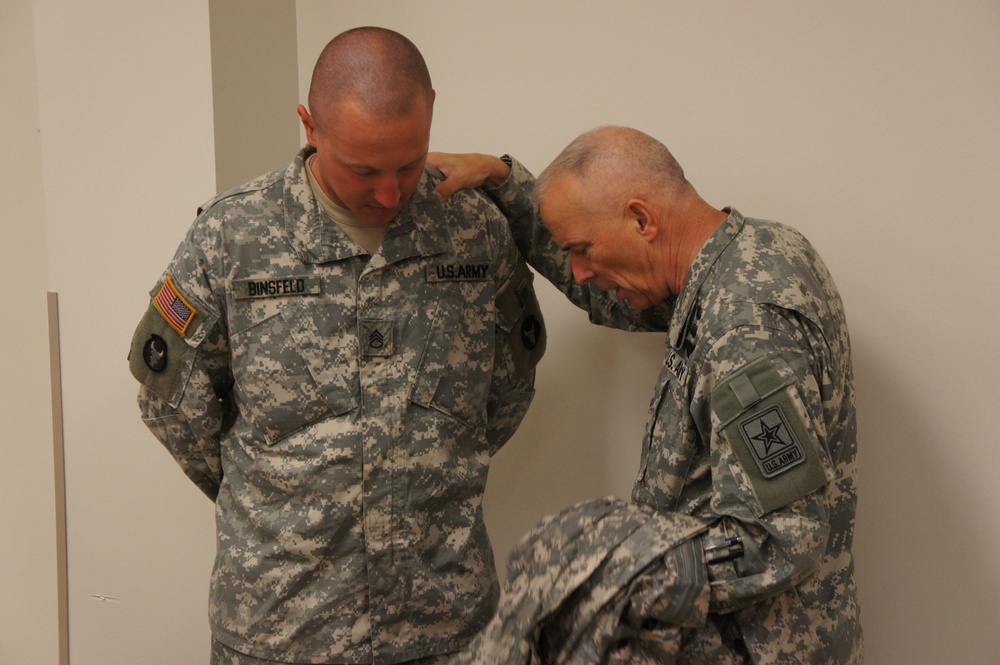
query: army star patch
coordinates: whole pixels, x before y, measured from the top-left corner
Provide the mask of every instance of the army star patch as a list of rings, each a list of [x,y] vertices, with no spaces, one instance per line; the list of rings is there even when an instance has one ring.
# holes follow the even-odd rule
[[[753,457],[765,478],[772,478],[804,462],[806,457],[803,447],[796,437],[779,404],[773,404],[739,422],[739,430]]]
[[[167,276],[164,282],[153,299],[155,306],[171,327],[175,329],[180,335],[184,336],[197,311],[179,292],[171,276]]]

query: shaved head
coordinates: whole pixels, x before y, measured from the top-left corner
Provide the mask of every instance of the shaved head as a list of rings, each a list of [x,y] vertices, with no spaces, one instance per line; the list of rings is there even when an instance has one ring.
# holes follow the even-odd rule
[[[662,143],[641,131],[626,127],[604,126],[587,132],[574,139],[539,176],[535,184],[533,196],[537,202],[554,182],[567,178],[574,178],[588,194],[586,201],[578,201],[581,206],[594,210],[616,205],[631,197],[650,198],[656,196],[673,196],[687,184],[682,167]]]
[[[354,102],[369,115],[386,120],[395,120],[409,113],[416,103],[432,104],[433,94],[430,76],[422,55],[413,43],[403,35],[387,29],[375,27],[361,27],[344,32],[331,40],[320,54],[312,75],[308,100],[310,111],[320,128],[334,111],[347,102]]]

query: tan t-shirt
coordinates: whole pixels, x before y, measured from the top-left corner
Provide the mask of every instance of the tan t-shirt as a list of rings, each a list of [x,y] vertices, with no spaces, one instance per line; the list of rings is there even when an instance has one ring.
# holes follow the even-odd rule
[[[388,225],[378,225],[367,223],[356,216],[349,210],[334,203],[325,192],[316,179],[312,171],[313,154],[308,160],[306,171],[309,184],[323,211],[355,242],[366,250],[369,254],[374,255],[384,238]]]

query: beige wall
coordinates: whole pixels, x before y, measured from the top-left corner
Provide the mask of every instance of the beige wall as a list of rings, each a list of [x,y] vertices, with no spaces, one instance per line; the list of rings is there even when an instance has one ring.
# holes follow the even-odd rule
[[[298,100],[295,0],[209,0],[211,36],[213,103],[217,191],[225,191],[273,169],[285,166],[290,160],[290,152],[299,146],[298,118],[295,107]]]
[[[1000,231],[992,212],[1000,207],[1000,6],[990,1],[809,3],[669,2],[655,0],[480,3],[451,0],[389,2],[297,0],[300,99],[319,48],[337,31],[363,23],[394,27],[411,37],[426,55],[438,94],[432,148],[512,153],[537,172],[575,135],[600,123],[630,124],[661,138],[672,148],[708,201],[794,224],[814,240],[837,278],[851,319],[860,404],[862,485],[857,551],[869,663],[991,662],[1000,647],[993,620],[1000,583],[1000,531],[989,507],[1000,505],[992,417],[1000,408],[992,378],[1000,375],[997,249]],[[0,5],[3,90],[0,119],[8,156],[0,183],[4,290],[3,400],[5,461],[0,490],[4,533],[18,533],[18,547],[0,544],[0,662],[55,664],[54,533],[44,291],[59,291],[62,313],[69,518],[71,653],[73,665],[138,662],[150,665],[207,662],[206,591],[214,544],[210,506],[139,423],[124,359],[131,333],[152,286],[202,201],[216,189],[208,0],[127,3],[12,0]],[[575,500],[610,493],[626,496],[635,470],[649,393],[661,356],[662,338],[597,329],[543,285],[551,348],[538,374],[539,395],[522,429],[496,460],[487,499],[487,518],[501,560],[517,537],[543,515]]]
[[[0,663],[49,665],[58,662],[58,620],[54,483],[46,308],[47,260],[32,16],[31,0],[13,0],[0,3],[0,110],[0,143],[3,147],[0,176],[0,285],[0,319],[4,323],[0,348],[0,527],[0,654]]]
[[[163,665],[202,661],[207,648],[205,584],[214,545],[211,508],[171,467],[171,461],[137,419],[136,388],[125,363],[132,331],[148,302],[148,293],[193,217],[196,206],[215,192],[208,10],[205,0],[127,3],[100,1],[83,3],[40,0],[33,2],[42,172],[49,288],[60,293],[68,512],[70,659],[73,665],[136,663]]]

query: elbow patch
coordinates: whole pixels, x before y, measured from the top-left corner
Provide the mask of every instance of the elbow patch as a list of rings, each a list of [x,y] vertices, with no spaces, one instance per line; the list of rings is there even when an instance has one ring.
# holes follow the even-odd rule
[[[501,287],[496,296],[497,319],[498,325],[508,339],[514,380],[519,380],[534,368],[543,355],[546,347],[546,333],[540,307],[532,287],[533,275],[524,262],[519,260],[512,275]]]
[[[767,357],[755,360],[719,384],[712,393],[712,408],[718,420],[717,430],[724,436],[737,458],[758,505],[753,508],[759,516],[786,505],[824,486],[827,480],[819,443],[807,423],[805,407],[795,387],[795,374],[781,357]]]

